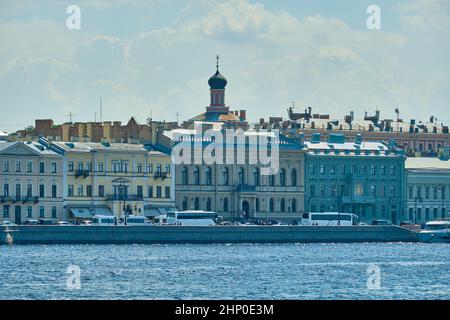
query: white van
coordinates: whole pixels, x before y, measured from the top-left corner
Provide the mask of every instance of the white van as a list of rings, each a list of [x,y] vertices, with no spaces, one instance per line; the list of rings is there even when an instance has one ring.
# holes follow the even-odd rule
[[[150,225],[149,219],[144,216],[135,216],[131,215],[127,217],[126,222],[127,220],[127,225],[137,225],[146,226]]]

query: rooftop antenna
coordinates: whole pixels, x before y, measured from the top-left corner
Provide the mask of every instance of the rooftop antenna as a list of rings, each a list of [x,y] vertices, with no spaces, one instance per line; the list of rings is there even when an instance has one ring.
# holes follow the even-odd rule
[[[395,110],[397,121],[397,134],[399,131],[399,108],[395,108]]]
[[[69,119],[70,123],[74,123],[72,121],[73,116],[74,116],[76,115],[71,113],[73,112],[69,112],[69,114],[65,116],[68,116],[70,120]]]
[[[180,115],[181,117],[181,114],[177,112],[175,114],[177,120],[177,124],[178,124],[179,118]]]
[[[103,122],[102,119],[102,99],[100,95],[100,122],[102,123]]]

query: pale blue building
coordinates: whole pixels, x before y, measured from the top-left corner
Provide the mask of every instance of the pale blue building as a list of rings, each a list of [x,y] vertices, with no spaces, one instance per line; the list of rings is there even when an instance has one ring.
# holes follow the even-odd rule
[[[375,219],[387,219],[397,224],[405,219],[405,157],[403,151],[397,148],[394,141],[387,144],[379,142],[364,142],[361,135],[357,135],[354,142],[346,142],[343,134],[330,134],[327,142],[321,141],[320,133],[315,133],[310,141],[305,143],[307,150],[305,157],[305,211],[316,212],[349,212],[357,214],[361,221],[369,223]]]

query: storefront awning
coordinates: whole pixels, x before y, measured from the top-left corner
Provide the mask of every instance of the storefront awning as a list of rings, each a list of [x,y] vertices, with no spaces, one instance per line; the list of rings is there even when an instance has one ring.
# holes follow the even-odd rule
[[[113,213],[109,207],[97,207],[93,209],[94,214],[97,215],[101,215],[112,216],[113,214]]]
[[[70,212],[72,213],[75,218],[85,219],[89,219],[93,217],[92,216],[90,209],[89,211],[89,208],[70,208]]]

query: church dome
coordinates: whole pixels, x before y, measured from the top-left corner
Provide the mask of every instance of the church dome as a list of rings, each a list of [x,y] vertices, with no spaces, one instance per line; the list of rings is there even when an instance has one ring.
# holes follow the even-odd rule
[[[217,64],[216,66],[217,70],[215,74],[208,80],[208,83],[210,87],[210,89],[221,89],[223,90],[227,84],[227,82],[226,78],[222,75],[220,74],[219,70],[219,66],[218,62],[219,58],[217,55]]]

